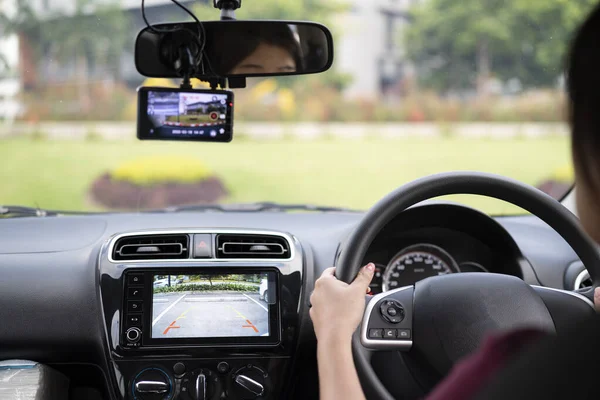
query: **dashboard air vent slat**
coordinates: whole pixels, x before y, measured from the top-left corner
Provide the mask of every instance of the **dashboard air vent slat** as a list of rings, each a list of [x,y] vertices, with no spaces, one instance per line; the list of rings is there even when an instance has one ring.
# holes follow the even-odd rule
[[[112,256],[115,261],[120,260],[120,261],[162,259],[184,259],[189,258],[189,235],[142,235],[140,236],[131,236],[121,238],[115,243]]]
[[[589,274],[587,270],[582,270],[584,271],[580,272],[576,279],[574,286],[574,290],[584,289],[593,286],[593,283]]]
[[[284,237],[268,235],[244,234],[221,234],[217,236],[217,258],[227,258],[232,259],[236,258],[255,259],[288,259],[290,256],[290,246],[288,242]]]

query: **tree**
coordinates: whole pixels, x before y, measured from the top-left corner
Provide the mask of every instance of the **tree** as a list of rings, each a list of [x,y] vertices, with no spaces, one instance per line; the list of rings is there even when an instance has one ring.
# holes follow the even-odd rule
[[[0,11],[0,38],[15,34],[19,36],[21,53],[31,52],[32,62],[28,67],[33,68],[42,58],[55,59],[64,66],[73,62],[76,66],[77,78],[81,86],[89,81],[89,61],[94,60],[99,64],[114,66],[116,79],[120,74],[120,56],[128,40],[129,35],[127,18],[117,3],[102,3],[98,5],[95,0],[74,0],[74,9],[68,13],[55,11],[39,16],[29,1],[14,1],[15,6],[11,13]],[[80,98],[84,105],[89,105],[89,94],[81,87]]]
[[[492,76],[503,80],[518,78],[524,86],[553,86],[561,73],[561,65],[570,37],[575,29],[594,4],[594,0],[464,0],[459,2],[451,0],[426,0],[412,7],[410,11],[411,23],[403,36],[408,58],[417,66],[422,84],[443,91],[476,87],[479,95],[485,95],[487,83]]]
[[[118,78],[120,74],[120,56],[127,40],[128,33],[126,16],[117,4],[95,5],[95,0],[75,0],[75,8],[72,14],[68,15],[54,13],[44,24],[44,34],[53,39],[49,44],[48,51],[50,58],[54,58],[64,65],[74,61],[81,105],[85,112],[91,108],[91,100],[86,84],[90,81],[89,76],[90,70],[89,65],[90,61],[96,61],[98,65],[114,66],[115,70],[113,77]]]
[[[312,20],[329,26],[332,21],[331,17],[337,12],[345,10],[347,6],[343,0],[322,1],[320,0],[298,0],[292,1],[270,0],[262,0],[258,1],[252,1],[242,2],[242,7],[236,11],[236,18],[241,19],[267,19],[290,20]],[[207,4],[202,4],[194,7],[194,12],[200,20],[217,20],[220,16],[220,11],[212,6],[212,0]]]

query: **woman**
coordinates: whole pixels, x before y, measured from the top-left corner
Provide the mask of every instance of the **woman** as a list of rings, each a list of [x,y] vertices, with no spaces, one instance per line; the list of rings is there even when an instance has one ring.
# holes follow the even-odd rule
[[[277,24],[241,23],[239,24],[225,24],[219,29],[222,31],[211,33],[214,35],[211,46],[207,51],[213,71],[221,76],[263,74],[290,73],[302,71],[302,54],[301,47],[290,27],[285,24]]]
[[[600,356],[600,345],[594,344],[600,341],[600,318],[575,324],[572,332],[551,338],[538,331],[522,330],[488,338],[479,351],[457,364],[446,378],[427,396],[427,400],[527,398],[583,398],[598,392],[593,387],[597,369],[592,367],[587,369],[586,362],[595,365]],[[600,8],[596,8],[581,28],[573,43],[568,68],[568,89],[570,101],[570,122],[572,134],[572,146],[577,186],[577,208],[583,226],[593,239],[600,244],[600,137],[600,58],[595,51],[600,34]],[[362,317],[365,303],[364,295],[373,276],[375,265],[369,264],[361,269],[354,282],[349,285],[336,279],[333,268],[327,269],[317,281],[311,299],[312,308],[310,312],[318,342],[317,352],[321,400],[338,399],[352,400],[365,398],[354,366],[351,349],[351,337]],[[600,287],[593,292],[596,309],[600,308]]]

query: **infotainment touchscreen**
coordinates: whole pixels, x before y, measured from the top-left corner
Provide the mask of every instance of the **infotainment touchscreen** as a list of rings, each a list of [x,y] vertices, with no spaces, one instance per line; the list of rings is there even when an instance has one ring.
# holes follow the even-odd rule
[[[186,275],[153,275],[151,334],[151,339],[218,338],[226,337],[235,338],[270,336],[271,331],[270,305],[275,303],[275,272],[262,272],[262,273]]]

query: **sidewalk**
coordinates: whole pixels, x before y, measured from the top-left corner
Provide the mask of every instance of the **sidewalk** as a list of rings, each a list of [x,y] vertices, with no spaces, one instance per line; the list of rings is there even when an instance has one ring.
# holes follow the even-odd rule
[[[568,128],[566,124],[556,123],[467,123],[447,124],[425,123],[309,123],[305,122],[295,123],[279,123],[241,122],[234,125],[234,139],[236,134],[256,139],[272,139],[294,137],[305,139],[312,139],[324,137],[358,138],[363,137],[385,137],[389,138],[416,137],[441,137],[445,136],[462,137],[488,137],[493,138],[538,137],[557,135],[568,136]],[[136,124],[132,122],[43,122],[38,124],[15,123],[10,125],[0,124],[0,138],[15,137],[41,133],[51,139],[64,139],[81,140],[91,137],[112,140],[136,140]]]

